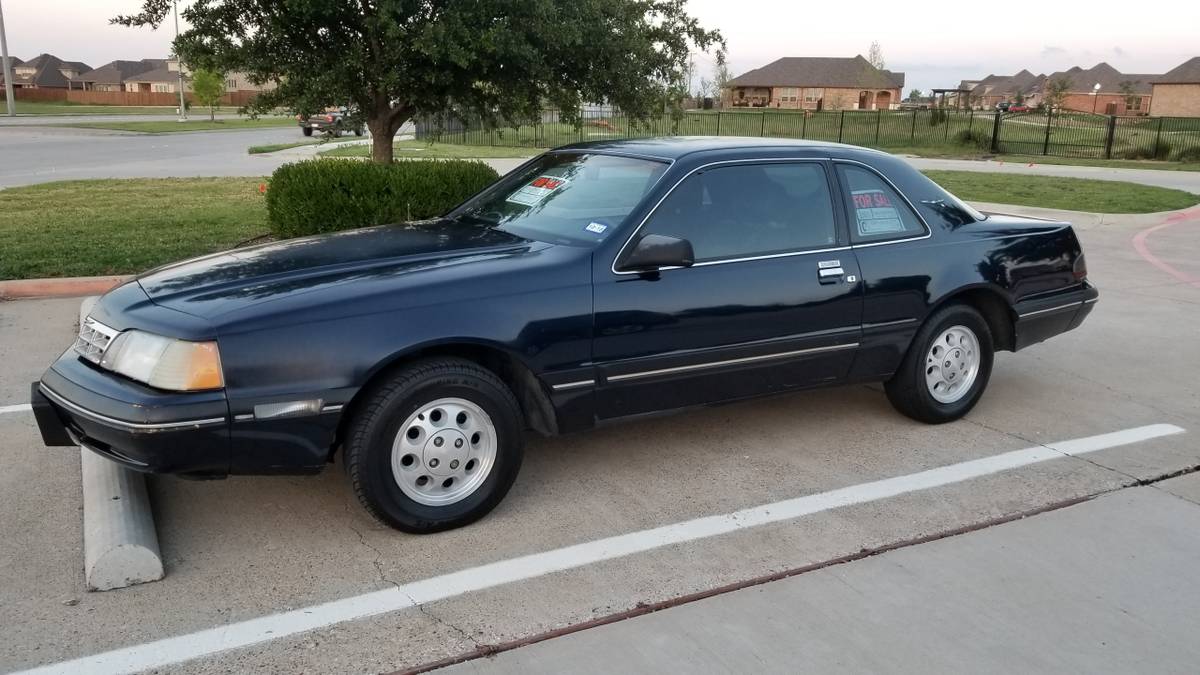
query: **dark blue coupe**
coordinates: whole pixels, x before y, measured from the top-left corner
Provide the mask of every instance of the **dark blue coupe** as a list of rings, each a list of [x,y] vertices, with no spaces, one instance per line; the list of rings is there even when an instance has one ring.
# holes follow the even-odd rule
[[[1077,237],[1068,223],[978,213],[892,155],[850,146],[766,139],[666,138],[566,146],[534,158],[440,219],[284,241],[217,254],[150,271],[104,295],[87,318],[74,345],[33,385],[32,400],[47,445],[80,445],[136,470],[204,476],[316,472],[332,461],[338,447],[361,504],[382,521],[408,532],[428,532],[459,526],[483,516],[501,500],[518,474],[526,429],[550,435],[583,430],[619,418],[818,386],[880,381],[899,412],[929,424],[951,421],[965,415],[984,393],[996,350],[1017,350],[1080,325],[1097,299]]]

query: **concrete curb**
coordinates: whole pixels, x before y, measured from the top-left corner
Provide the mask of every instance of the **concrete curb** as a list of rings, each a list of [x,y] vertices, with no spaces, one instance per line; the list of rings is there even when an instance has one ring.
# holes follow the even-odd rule
[[[127,275],[112,276],[24,279],[0,281],[0,299],[12,299],[85,296],[102,294],[133,277]]]
[[[119,465],[85,448],[81,448],[81,468],[84,506],[84,551],[86,584],[89,590],[98,591],[110,590],[162,579],[164,572],[155,526],[143,475]],[[89,296],[80,306],[80,322],[86,317],[97,298]]]

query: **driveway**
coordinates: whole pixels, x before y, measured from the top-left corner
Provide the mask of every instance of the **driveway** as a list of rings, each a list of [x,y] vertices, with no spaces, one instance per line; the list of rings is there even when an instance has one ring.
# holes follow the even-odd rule
[[[630,422],[579,435],[530,440],[523,471],[506,499],[489,517],[467,528],[428,536],[401,535],[364,516],[336,463],[318,476],[191,481],[155,476],[148,481],[167,575],[162,581],[101,594],[83,591],[78,449],[42,447],[32,416],[19,408],[33,379],[73,340],[77,299],[0,303],[0,547],[0,671],[48,665],[46,672],[387,672],[486,654],[495,646],[545,638],[677,599],[811,568],[827,571],[757,586],[756,590],[652,621],[633,619],[620,631],[598,631],[567,655],[523,650],[463,667],[520,671],[527,656],[544,670],[594,672],[600,657],[615,671],[667,671],[703,661],[708,671],[882,669],[1009,671],[1089,672],[1097,667],[1162,673],[1196,661],[1195,642],[1187,637],[1199,602],[1195,513],[1136,486],[1200,467],[1200,352],[1194,345],[1200,330],[1200,221],[1193,212],[1148,228],[1144,217],[1079,227],[1101,300],[1082,328],[1015,354],[998,354],[989,390],[966,419],[941,426],[920,425],[892,411],[878,385],[811,391]],[[1029,516],[1034,529],[942,540],[955,548],[920,542],[1096,497],[1096,509]],[[907,547],[828,572],[832,563],[893,545]],[[690,656],[667,664],[639,659],[657,650]],[[1156,637],[1129,653],[1139,635]]]

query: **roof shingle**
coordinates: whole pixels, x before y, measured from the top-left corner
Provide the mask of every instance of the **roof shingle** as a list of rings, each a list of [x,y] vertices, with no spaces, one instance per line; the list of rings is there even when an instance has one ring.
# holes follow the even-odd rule
[[[902,88],[904,84],[904,73],[878,69],[860,55],[851,58],[829,57],[784,57],[757,69],[750,71],[730,80],[727,86],[771,87],[780,86],[843,87],[847,88],[886,89]]]
[[[1200,84],[1200,56],[1196,56],[1186,61],[1165,74],[1154,79],[1151,83],[1170,84]]]

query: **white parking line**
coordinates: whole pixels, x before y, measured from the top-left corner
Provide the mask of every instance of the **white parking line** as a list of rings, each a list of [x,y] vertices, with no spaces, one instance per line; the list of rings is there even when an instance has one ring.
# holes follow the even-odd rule
[[[1182,428],[1167,424],[1157,424],[1018,450],[905,475],[754,507],[727,514],[700,518],[491,563],[374,592],[53,664],[30,670],[24,674],[61,674],[127,673],[166,666],[346,622],[374,616],[477,591],[642,552],[796,518],[846,506],[860,504],[973,479],[1066,456],[1078,455],[1184,432]]]
[[[0,414],[4,414],[22,412],[31,411],[31,404],[18,404],[16,405],[0,406]]]

